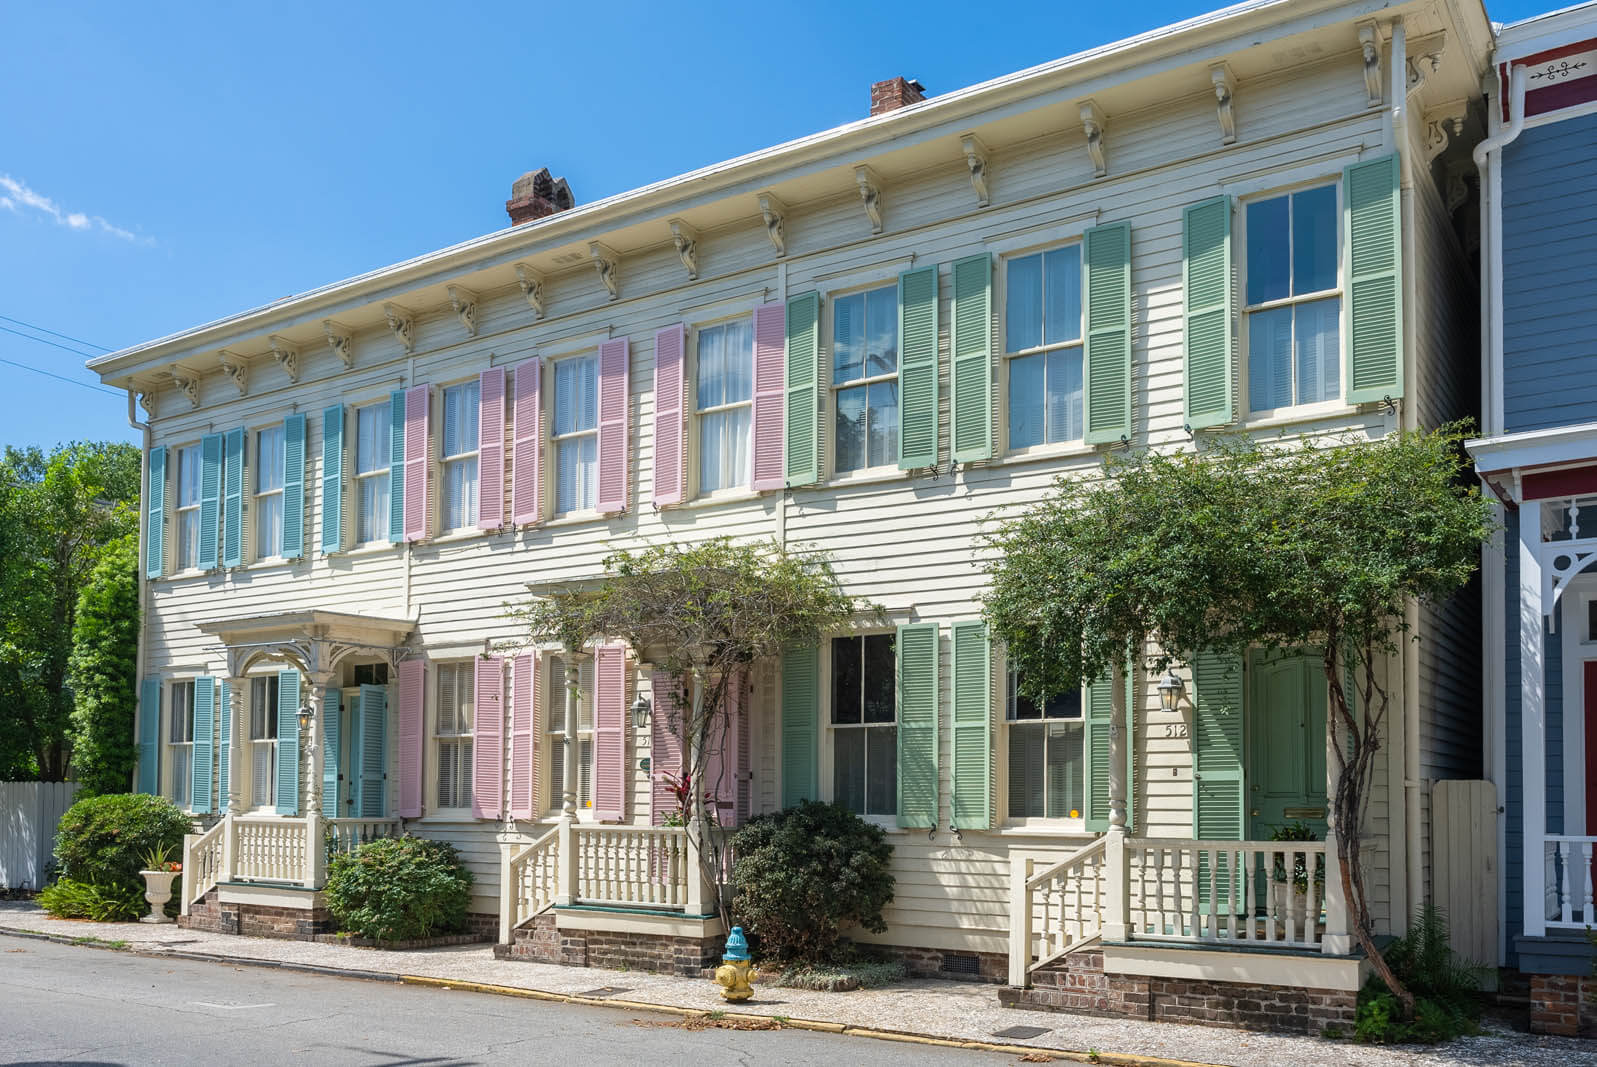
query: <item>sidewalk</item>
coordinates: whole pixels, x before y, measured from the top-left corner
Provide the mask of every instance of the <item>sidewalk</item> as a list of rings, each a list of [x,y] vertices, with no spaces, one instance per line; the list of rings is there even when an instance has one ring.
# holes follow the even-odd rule
[[[393,951],[205,933],[168,926],[52,919],[31,902],[0,901],[0,934],[22,932],[126,943],[117,947],[150,954],[174,953],[236,963],[247,962],[359,972],[360,977],[492,985],[526,992],[624,1001],[629,1010],[725,1010],[960,1041],[994,1042],[1038,1049],[1111,1054],[1245,1067],[1310,1064],[1320,1067],[1521,1064],[1531,1067],[1564,1067],[1597,1056],[1597,1042],[1502,1031],[1436,1048],[1379,1048],[1323,1039],[1000,1008],[992,985],[931,980],[908,981],[883,989],[827,993],[757,985],[755,999],[740,1007],[724,1003],[712,982],[644,973],[495,960],[488,944],[415,951]],[[1016,1025],[1047,1030],[1027,1040],[996,1035]]]

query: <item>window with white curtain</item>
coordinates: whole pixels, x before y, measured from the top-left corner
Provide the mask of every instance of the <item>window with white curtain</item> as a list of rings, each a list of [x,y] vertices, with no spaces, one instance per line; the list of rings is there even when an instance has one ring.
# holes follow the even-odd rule
[[[1085,795],[1084,730],[1080,690],[1054,696],[1041,705],[1020,693],[1016,671],[1008,674],[1007,710],[1008,744],[1008,818],[1081,818]]]
[[[167,738],[171,771],[171,797],[178,806],[187,809],[191,803],[191,773],[194,709],[194,680],[173,681],[170,687],[169,716]]]
[[[276,804],[276,772],[278,712],[278,676],[270,675],[250,679],[250,734],[251,802],[253,807],[268,807]]]
[[[556,513],[561,514],[591,510],[596,507],[598,434],[597,429],[597,392],[598,360],[595,354],[557,361],[554,366],[554,402],[553,437],[555,449]]]
[[[356,424],[357,543],[369,543],[389,540],[391,449],[391,406],[387,401],[357,409]]]
[[[899,427],[898,336],[898,298],[896,285],[837,297],[832,301],[833,317],[832,382],[835,419],[833,470],[840,473],[872,467],[897,466]]]
[[[1081,247],[1079,243],[1005,260],[1005,347],[1008,375],[1008,446],[1011,450],[1084,439]]]
[[[562,806],[565,789],[566,724],[569,716],[575,716],[577,741],[577,765],[576,802],[578,809],[592,809],[593,728],[593,661],[591,657],[580,657],[578,663],[578,692],[574,693],[568,688],[566,657],[551,656],[545,683],[548,687],[548,720],[545,727],[548,743],[542,746],[548,754],[548,773],[542,778],[549,783],[548,808],[557,810]]]
[[[1246,267],[1245,298],[1249,408],[1255,413],[1335,400],[1341,396],[1340,291],[1338,253],[1339,214],[1337,185],[1330,184],[1247,203],[1244,214]]]
[[[479,381],[473,380],[443,389],[444,421],[443,441],[444,529],[453,531],[475,527],[478,515],[478,457]]]
[[[283,425],[275,426],[258,431],[257,438],[254,505],[257,542],[257,557],[263,559],[279,557],[283,554],[283,495],[285,464],[285,446]]]
[[[699,450],[699,491],[705,492],[750,485],[752,476],[750,444],[753,376],[753,319],[746,318],[699,329],[697,333],[696,392]]]
[[[199,561],[201,473],[200,448],[195,445],[177,448],[177,522],[178,534],[176,570],[198,568]]]
[[[442,808],[468,808],[472,802],[472,759],[474,719],[474,661],[439,664],[438,668],[437,701],[434,736],[437,772],[437,807]]]

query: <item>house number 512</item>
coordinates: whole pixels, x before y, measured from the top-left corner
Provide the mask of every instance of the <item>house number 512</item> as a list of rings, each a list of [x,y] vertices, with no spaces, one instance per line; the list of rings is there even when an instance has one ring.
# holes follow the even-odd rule
[[[1186,738],[1188,735],[1188,728],[1185,722],[1164,724],[1164,736],[1167,738]]]

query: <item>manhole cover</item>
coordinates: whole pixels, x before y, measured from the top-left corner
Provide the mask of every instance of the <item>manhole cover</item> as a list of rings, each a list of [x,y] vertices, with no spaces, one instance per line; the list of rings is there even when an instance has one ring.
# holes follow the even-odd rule
[[[620,987],[607,986],[576,994],[585,997],[607,997],[631,991],[631,987]]]
[[[994,1032],[992,1036],[1011,1039],[1028,1040],[1050,1032],[1049,1028],[1025,1025],[1018,1025]]]

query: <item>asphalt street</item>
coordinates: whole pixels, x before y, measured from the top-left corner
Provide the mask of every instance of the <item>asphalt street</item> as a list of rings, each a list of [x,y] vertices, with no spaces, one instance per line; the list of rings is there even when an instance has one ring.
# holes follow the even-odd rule
[[[447,1065],[485,1063],[633,1064],[654,1063],[773,1067],[784,1064],[934,1065],[1011,1063],[1010,1056],[797,1030],[764,1031],[684,1030],[673,1017],[636,1012],[186,960],[167,960],[0,935],[0,1063],[191,1064],[368,1064]]]

